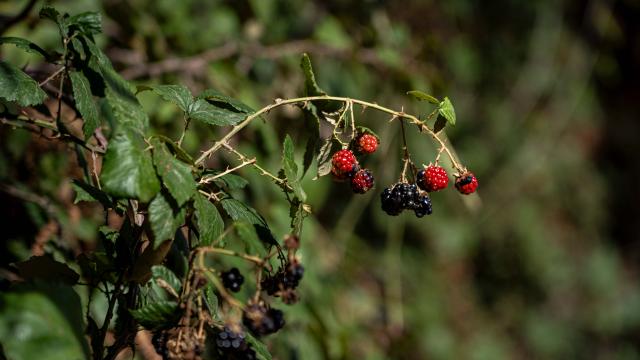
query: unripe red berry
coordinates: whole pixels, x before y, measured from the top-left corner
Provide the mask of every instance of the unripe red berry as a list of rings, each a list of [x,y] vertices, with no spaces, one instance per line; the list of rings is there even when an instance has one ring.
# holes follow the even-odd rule
[[[474,174],[470,172],[466,172],[460,176],[456,179],[455,186],[460,193],[467,195],[475,192],[478,186],[478,181]]]
[[[432,192],[442,190],[448,186],[449,179],[447,173],[445,169],[439,166],[430,165],[425,169],[421,170],[417,175],[417,183],[420,188],[428,192]]]
[[[355,173],[351,180],[352,189],[355,193],[364,194],[373,187],[374,183],[374,178],[370,170],[366,169],[361,169]]]
[[[357,161],[355,156],[351,150],[344,149],[335,153],[332,157],[332,172],[336,177],[341,178],[345,178],[353,174],[357,169]]]
[[[377,138],[371,134],[366,133],[361,135],[358,139],[358,149],[361,153],[368,154],[375,152],[379,143]]]

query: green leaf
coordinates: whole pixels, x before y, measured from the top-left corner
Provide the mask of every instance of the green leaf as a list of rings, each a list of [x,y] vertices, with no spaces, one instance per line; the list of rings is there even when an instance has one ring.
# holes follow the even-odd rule
[[[158,182],[152,162],[151,154],[145,150],[146,144],[140,136],[130,130],[128,131],[120,131],[111,139],[106,153],[104,158],[102,171],[100,178],[103,185],[103,190],[113,196],[123,198],[134,198],[144,202],[151,200],[160,189],[160,183]]]
[[[72,84],[73,92],[77,107],[84,121],[83,128],[85,140],[91,137],[96,128],[100,125],[100,123],[97,106],[92,96],[90,83],[83,73],[78,71],[70,71],[70,77]]]
[[[40,88],[37,82],[17,67],[9,63],[0,60],[0,97],[9,101],[14,101],[23,106],[37,105],[42,103],[46,97],[46,93]]]
[[[185,213],[184,209],[175,209],[165,195],[161,192],[152,200],[149,206],[149,220],[151,225],[151,229],[154,235],[154,248],[156,248],[162,244],[166,240],[173,239],[177,229],[184,224],[185,218]]]
[[[209,283],[206,286],[204,293],[205,301],[207,307],[210,313],[214,320],[219,320],[220,318],[218,312],[218,299],[214,291],[215,287],[213,284]]]
[[[162,265],[156,265],[151,268],[152,274],[154,279],[161,279],[168,283],[174,291],[178,294],[180,294],[182,288],[182,284],[179,278],[175,274],[175,273],[166,267]]]
[[[147,87],[149,88],[163,99],[172,103],[176,105],[184,112],[188,112],[189,108],[194,101],[193,97],[189,89],[182,85],[156,85]]]
[[[105,208],[111,208],[114,206],[112,200],[106,193],[99,189],[91,185],[79,180],[72,180],[72,187],[76,193],[76,196],[74,200],[74,204],[84,201],[90,202],[97,201],[101,203]]]
[[[454,108],[451,102],[448,97],[444,97],[446,98],[440,103],[438,111],[440,115],[444,117],[452,126],[455,126],[456,122],[456,116]]]
[[[39,14],[40,18],[45,19],[49,19],[53,21],[58,26],[59,30],[60,37],[62,38],[66,37],[67,33],[67,25],[64,17],[54,8],[48,5],[46,5],[40,10]]]
[[[317,114],[317,110],[313,104],[309,103],[302,107],[304,118],[304,123],[305,133],[308,135],[303,158],[303,166],[301,178],[303,178],[312,164],[314,159],[318,153],[321,141],[320,132],[320,119]]]
[[[229,190],[240,189],[244,188],[249,183],[246,179],[240,176],[229,173],[231,174],[226,174],[214,180],[215,184],[221,187],[225,187]]]
[[[196,190],[196,184],[191,173],[191,167],[177,159],[170,153],[164,143],[157,139],[152,139],[153,151],[153,160],[157,173],[163,181],[163,185],[167,188],[180,207],[192,197]]]
[[[266,222],[256,211],[256,210],[237,200],[232,198],[227,198],[220,201],[222,206],[229,216],[235,221],[245,221],[254,225],[257,233],[261,240],[271,245],[276,245],[277,243]]]
[[[305,77],[304,96],[325,96],[328,94],[322,90],[318,85],[316,81],[312,66],[311,61],[307,53],[303,53],[301,61],[301,67],[303,71]]]
[[[190,118],[202,122],[206,124],[219,126],[234,125],[248,117],[246,113],[232,111],[225,108],[215,106],[202,99],[198,99],[190,105],[186,115]]]
[[[179,318],[178,305],[175,301],[156,301],[134,310],[130,310],[131,315],[144,327],[151,330],[167,326],[175,325],[173,324]]]
[[[210,246],[222,233],[224,229],[224,222],[216,206],[209,201],[204,195],[198,194],[195,198],[194,204],[197,221],[197,224],[200,237],[200,245],[205,246]]]
[[[313,178],[316,180],[321,177],[330,174],[332,165],[331,160],[332,154],[340,147],[339,143],[330,138],[325,141],[325,142],[321,147],[319,152],[317,164],[317,175]]]
[[[283,146],[283,152],[282,163],[283,168],[286,178],[287,183],[291,186],[295,195],[302,201],[306,200],[306,195],[304,192],[298,179],[298,168],[294,158],[294,153],[295,149],[291,137],[287,134],[284,141]]]
[[[83,308],[79,297],[71,287],[51,284],[39,284],[35,286],[21,286],[13,291],[0,293],[0,338],[6,359],[23,360],[40,359],[44,357],[49,360],[78,360],[90,358],[89,348],[84,335]]]
[[[253,225],[247,222],[243,221],[238,221],[234,223],[234,226],[239,238],[242,240],[245,246],[245,252],[249,254],[256,254],[261,257],[267,255],[267,250],[264,245],[260,240],[257,234],[256,229]]]
[[[440,101],[436,98],[431,95],[425,93],[421,91],[413,90],[412,91],[408,91],[407,94],[415,97],[416,99],[421,100],[425,100],[433,104],[440,104]]]
[[[100,12],[83,12],[70,17],[66,21],[66,25],[70,28],[76,27],[85,35],[89,36],[98,34],[102,32],[102,20]]]
[[[258,360],[272,360],[272,356],[269,352],[265,344],[260,341],[253,336],[250,332],[245,332],[245,339],[251,346],[256,353]]]
[[[244,103],[238,100],[223,94],[213,89],[208,89],[203,92],[196,97],[199,99],[203,99],[211,102],[225,104],[229,106],[238,112],[246,113],[247,114],[251,114],[255,112],[255,110]]]
[[[156,135],[152,136],[152,139],[156,138],[160,140],[166,144],[169,148],[172,153],[180,160],[188,164],[193,165],[194,161],[192,157],[185,150],[180,147],[171,139],[163,135]]]
[[[65,264],[54,260],[49,256],[45,255],[43,256],[33,256],[27,260],[15,263],[12,265],[17,269],[20,276],[27,281],[34,280],[41,280],[49,282],[57,282],[72,285],[76,284],[79,278],[79,275]]]
[[[40,47],[34,43],[28,40],[22,38],[16,37],[0,37],[0,44],[12,44],[19,48],[28,52],[42,55],[47,61],[52,60],[50,54]]]

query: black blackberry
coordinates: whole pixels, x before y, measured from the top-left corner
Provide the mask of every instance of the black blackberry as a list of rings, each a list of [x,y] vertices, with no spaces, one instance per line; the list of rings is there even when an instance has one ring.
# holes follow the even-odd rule
[[[424,216],[425,215],[430,215],[432,212],[432,206],[431,201],[428,195],[424,194],[419,197],[419,200],[418,205],[414,210],[416,217],[420,218]]]
[[[228,271],[222,272],[221,277],[224,287],[233,292],[237,292],[239,291],[244,280],[244,278],[241,274],[238,269],[234,267]]]
[[[258,336],[266,335],[277,332],[279,330],[285,325],[285,319],[282,311],[274,308],[267,309],[265,306],[253,304],[255,305],[247,306],[243,314],[243,324],[253,333]]]
[[[247,342],[246,342],[244,333],[240,332],[236,332],[225,326],[225,328],[217,334],[215,342],[219,354],[223,356],[224,359],[245,360],[255,360],[257,357],[255,352]]]
[[[387,188],[382,192],[381,197],[382,210],[386,212],[388,215],[395,216],[399,215],[403,211],[402,204],[402,198],[399,191],[395,191],[395,186],[391,188]]]
[[[413,210],[417,207],[419,200],[419,194],[417,186],[414,184],[403,183],[399,185],[402,199],[402,207],[405,209]]]
[[[167,332],[159,330],[153,334],[151,342],[157,354],[161,356],[164,359],[168,358],[168,350],[166,344],[168,339]]]
[[[263,290],[267,291],[268,295],[273,295],[285,290],[293,290],[298,287],[299,283],[303,276],[304,272],[304,268],[301,264],[294,262],[286,266],[286,268],[280,268],[274,275],[266,277],[261,284]]]

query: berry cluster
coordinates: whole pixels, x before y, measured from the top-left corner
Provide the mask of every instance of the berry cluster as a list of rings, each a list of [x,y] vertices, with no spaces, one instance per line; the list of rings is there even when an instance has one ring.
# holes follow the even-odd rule
[[[260,336],[271,334],[276,332],[282,328],[285,324],[284,316],[282,311],[274,308],[268,308],[261,302],[247,305],[244,311],[242,320],[244,325],[255,335]]]
[[[244,281],[244,277],[241,274],[238,269],[234,267],[228,271],[222,272],[221,277],[224,287],[233,292],[237,292],[240,290],[241,286]]]
[[[381,195],[382,208],[388,215],[397,216],[404,210],[413,210],[415,214],[419,218],[432,213],[432,208],[431,201],[427,193],[419,191],[417,186],[415,184],[403,183],[396,183],[390,188],[386,188]]]
[[[243,360],[253,360],[257,359],[256,353],[245,340],[245,334],[241,332],[236,332],[226,326],[225,326],[223,330],[217,333],[215,342],[218,352],[224,359]]]
[[[353,152],[348,149],[343,149],[335,153],[332,157],[332,173],[336,179],[341,180],[350,179],[351,187],[354,193],[363,194],[370,190],[374,185],[374,178],[371,171],[367,169],[361,169],[357,159]],[[369,154],[375,152],[378,144],[378,139],[372,135],[366,133],[357,138],[357,151],[364,154]]]
[[[303,276],[304,272],[304,267],[296,261],[294,261],[279,269],[275,274],[268,276],[262,281],[261,285],[268,295],[279,297],[281,297],[284,303],[289,304],[295,303],[298,299],[295,289],[298,287],[299,283]]]

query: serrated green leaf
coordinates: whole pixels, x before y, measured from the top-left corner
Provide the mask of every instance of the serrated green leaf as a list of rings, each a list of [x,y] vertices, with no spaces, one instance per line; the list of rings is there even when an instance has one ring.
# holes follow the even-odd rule
[[[196,99],[189,107],[187,114],[189,118],[202,122],[206,124],[219,126],[234,125],[248,117],[246,113],[232,111],[225,108],[215,106],[202,99]]]
[[[194,205],[196,214],[198,230],[200,237],[200,244],[203,246],[211,246],[224,230],[224,224],[223,220],[214,204],[213,204],[202,194],[196,195]]]
[[[218,312],[218,299],[214,291],[215,287],[213,284],[209,283],[206,286],[204,293],[205,302],[210,314],[215,321],[220,319]]]
[[[180,160],[188,164],[193,165],[194,161],[192,157],[183,149],[179,146],[171,139],[163,135],[154,135],[151,139],[158,139],[165,143],[169,148],[170,151]]]
[[[245,221],[254,225],[257,233],[261,240],[271,245],[275,245],[277,243],[266,222],[256,211],[256,210],[237,200],[232,198],[222,199],[220,202],[223,208],[234,221]]]
[[[331,157],[335,150],[335,149],[339,148],[339,144],[331,138],[328,138],[325,142],[321,147],[319,152],[317,164],[317,175],[313,178],[315,180],[330,173],[331,171]]]
[[[105,208],[113,208],[113,202],[111,198],[103,191],[91,185],[86,183],[79,180],[72,180],[72,187],[76,193],[76,196],[74,200],[74,205],[81,201],[89,201],[87,202],[97,201],[101,203]]]
[[[52,20],[58,26],[60,37],[62,38],[66,37],[67,33],[67,27],[65,19],[56,9],[48,5],[46,5],[40,10],[39,14],[40,18]]]
[[[440,115],[444,117],[452,126],[455,126],[456,122],[456,116],[454,108],[451,102],[448,97],[444,97],[446,98],[440,103],[438,111]]]
[[[131,315],[144,327],[151,330],[167,326],[171,326],[179,318],[178,305],[175,301],[156,301],[134,310],[130,310]]]
[[[151,268],[153,279],[161,279],[168,283],[174,291],[178,294],[180,294],[182,288],[182,284],[179,278],[175,274],[175,273],[166,267],[162,265],[156,265]]]
[[[197,96],[197,99],[202,99],[206,100],[210,102],[216,102],[226,104],[237,111],[242,112],[248,114],[254,113],[256,111],[250,107],[242,102],[238,100],[223,94],[213,89],[207,89]]]
[[[191,173],[191,167],[177,159],[170,153],[164,143],[157,139],[152,139],[153,151],[153,160],[157,173],[163,181],[163,185],[167,188],[180,207],[192,197],[196,190],[196,184]]]
[[[23,106],[27,106],[41,104],[46,97],[46,93],[40,88],[37,82],[17,67],[9,63],[0,60],[0,97],[9,101],[14,101]]]
[[[412,96],[419,100],[425,100],[433,104],[440,104],[440,101],[436,98],[431,95],[425,93],[421,91],[415,90],[411,90],[413,91],[408,91],[407,94]]]
[[[111,140],[104,158],[102,172],[100,176],[104,191],[113,196],[123,198],[134,198],[144,202],[151,200],[160,189],[160,184],[155,174],[155,170],[153,166],[150,152],[145,150],[146,144],[140,136],[129,129],[128,131],[119,131]]]
[[[214,180],[217,185],[221,187],[225,187],[229,190],[241,189],[245,187],[249,183],[246,179],[240,176],[233,174],[226,174]]]
[[[66,264],[56,261],[47,255],[42,256],[33,256],[27,260],[15,263],[12,265],[18,270],[18,274],[26,281],[39,280],[50,282],[62,283],[70,285],[76,284],[80,276]]]
[[[298,179],[298,168],[294,158],[294,147],[293,142],[289,135],[286,135],[283,145],[283,151],[282,164],[286,179],[287,183],[292,187],[294,193],[300,200],[305,201],[306,195],[304,192]]]
[[[98,34],[102,32],[102,20],[100,12],[83,12],[70,17],[66,20],[66,24],[69,28],[73,29],[74,26],[78,28],[82,34],[90,36]]]
[[[256,353],[258,360],[272,360],[272,356],[269,352],[265,344],[260,341],[254,337],[251,333],[245,331],[245,340],[250,344],[252,348]]]
[[[83,322],[82,305],[79,297],[71,287],[67,286],[40,283],[37,285],[21,286],[11,291],[3,292],[0,296],[0,337],[6,359],[23,360],[39,359],[45,357],[50,360],[77,360],[90,358],[89,347],[83,332],[85,327]]]
[[[245,252],[249,254],[258,254],[258,256],[264,256],[267,254],[267,250],[264,245],[260,240],[257,234],[256,229],[253,225],[247,222],[243,221],[238,221],[234,223],[234,227],[238,236],[243,242],[245,246]]]
[[[316,81],[312,66],[311,61],[307,53],[303,53],[301,61],[301,67],[303,71],[305,77],[304,96],[323,96],[328,95],[318,85]]]
[[[189,108],[194,101],[193,97],[189,89],[182,85],[152,85],[154,86],[143,87],[145,88],[138,87],[138,90],[143,90],[147,88],[151,89],[155,93],[163,99],[172,103],[176,105],[184,112],[188,112]]]
[[[304,96],[327,96],[327,93],[318,86],[310,59],[307,53],[303,53],[301,61],[301,67],[305,77]],[[323,100],[318,100],[311,102],[317,107],[319,111],[332,112],[337,111],[342,105],[340,102]]]
[[[70,77],[72,84],[73,92],[77,107],[84,121],[83,128],[85,139],[91,137],[96,128],[100,125],[98,110],[97,106],[93,98],[89,81],[82,72],[76,71],[70,71]]]
[[[185,213],[184,209],[175,208],[167,198],[168,197],[161,192],[156,195],[149,205],[149,220],[151,225],[151,229],[154,235],[154,249],[158,247],[166,240],[173,239],[177,229],[184,224],[185,218]]]
[[[42,55],[46,60],[52,60],[50,54],[40,47],[34,43],[28,40],[22,38],[16,37],[0,37],[0,44],[12,44],[19,48],[28,52]]]

